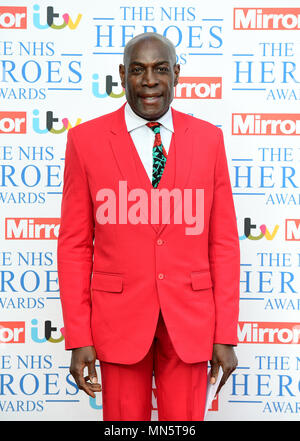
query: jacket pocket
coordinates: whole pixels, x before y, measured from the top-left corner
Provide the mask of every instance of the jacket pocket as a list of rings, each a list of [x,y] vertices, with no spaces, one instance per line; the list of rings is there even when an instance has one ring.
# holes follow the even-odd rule
[[[120,276],[112,274],[96,272],[94,272],[93,275],[91,283],[91,289],[94,290],[113,292],[119,293],[123,291],[123,280]]]
[[[191,277],[192,289],[195,290],[208,289],[212,287],[212,281],[210,272],[209,270],[207,271],[194,271],[190,273]]]

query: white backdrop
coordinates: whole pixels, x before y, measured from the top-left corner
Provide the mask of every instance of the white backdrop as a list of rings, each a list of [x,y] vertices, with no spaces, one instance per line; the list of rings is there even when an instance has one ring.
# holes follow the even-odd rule
[[[133,36],[145,31],[156,31],[165,35],[175,43],[181,70],[181,87],[177,87],[174,108],[207,120],[223,129],[239,230],[241,250],[240,315],[238,356],[239,366],[224,387],[209,413],[207,420],[298,420],[300,411],[299,298],[300,235],[299,204],[300,67],[299,50],[300,6],[297,1],[192,0],[184,2],[166,0],[160,1],[117,0],[113,2],[72,0],[29,1],[7,1],[0,9],[0,241],[0,420],[102,420],[102,394],[93,400],[77,389],[68,371],[71,353],[65,351],[60,329],[63,325],[56,268],[56,250],[67,130],[72,126],[119,108],[125,100],[117,71],[125,44]],[[153,420],[157,419],[155,385],[153,381]]]

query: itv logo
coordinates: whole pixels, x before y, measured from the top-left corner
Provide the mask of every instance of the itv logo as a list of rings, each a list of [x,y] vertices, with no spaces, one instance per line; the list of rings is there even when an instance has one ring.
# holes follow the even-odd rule
[[[61,332],[58,338],[54,338],[51,334],[57,332],[57,328],[58,327],[52,326],[52,322],[50,320],[46,320],[42,326],[42,330],[39,331],[40,326],[38,320],[34,318],[34,319],[31,320],[31,338],[34,342],[39,343],[51,342],[52,343],[59,343],[63,341],[64,337]]]
[[[37,3],[33,7],[34,11],[33,16],[33,24],[36,28],[41,29],[47,29],[51,28],[52,29],[59,30],[69,26],[69,29],[73,30],[77,28],[82,18],[82,14],[78,14],[76,20],[73,22],[69,14],[70,13],[66,13],[62,14],[62,22],[58,23],[58,24],[54,22],[55,19],[59,19],[61,14],[54,12],[54,8],[51,6],[47,6],[46,13],[46,24],[41,23],[40,16],[40,7]]]

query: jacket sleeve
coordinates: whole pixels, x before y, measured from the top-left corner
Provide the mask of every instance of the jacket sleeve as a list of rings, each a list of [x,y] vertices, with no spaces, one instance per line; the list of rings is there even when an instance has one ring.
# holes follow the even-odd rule
[[[90,322],[91,309],[90,283],[92,270],[93,254],[94,222],[92,202],[87,177],[77,150],[73,130],[69,129],[65,157],[64,179],[61,209],[61,220],[57,248],[57,265],[60,294],[64,324],[62,331],[65,337],[65,349],[70,349],[85,346],[93,345]]]
[[[237,345],[238,340],[237,335],[239,308],[240,259],[240,251],[236,217],[229,174],[222,130],[218,128],[219,132],[219,139],[217,155],[215,164],[214,187],[213,199],[210,219],[209,242],[209,253],[210,269],[213,282],[213,289],[216,313],[214,343]]]

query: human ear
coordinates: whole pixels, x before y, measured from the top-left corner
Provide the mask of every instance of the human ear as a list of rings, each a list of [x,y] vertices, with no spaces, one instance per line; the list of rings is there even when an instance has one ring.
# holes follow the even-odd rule
[[[124,89],[125,89],[125,66],[122,64],[120,64],[119,67],[119,73],[121,81],[121,84]]]
[[[178,83],[179,76],[180,70],[180,66],[181,65],[178,64],[174,65],[174,88]]]

